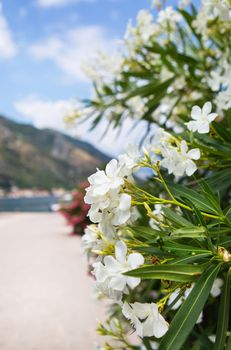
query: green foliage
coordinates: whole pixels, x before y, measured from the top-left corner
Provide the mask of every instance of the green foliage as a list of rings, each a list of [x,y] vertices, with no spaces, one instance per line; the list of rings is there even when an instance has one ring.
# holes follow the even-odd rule
[[[113,127],[120,128],[126,118],[134,121],[134,125],[146,125],[142,129],[144,136],[141,140],[144,149],[138,162],[132,152],[126,155],[128,171],[131,163],[135,162],[133,170],[139,168],[147,168],[152,171],[152,175],[144,181],[136,183],[127,176],[123,176],[123,183],[118,193],[130,196],[132,207],[136,207],[140,215],[137,221],[116,225],[113,239],[125,241],[130,253],[141,253],[146,262],[142,266],[124,271],[123,277],[139,278],[141,282],[136,289],[128,288],[119,303],[121,307],[125,302],[131,305],[135,303],[156,303],[159,311],[169,323],[169,330],[161,339],[153,337],[143,337],[141,341],[144,348],[150,350],[156,346],[160,350],[229,350],[231,346],[231,338],[229,333],[230,315],[231,217],[231,153],[230,70],[231,66],[230,43],[231,32],[230,17],[231,5],[229,0],[221,2],[213,1],[202,2],[202,10],[193,5],[166,10],[157,14],[158,20],[153,22],[149,11],[139,13],[136,27],[129,27],[119,68],[113,60],[113,70],[94,78],[95,97],[88,101],[82,111],[85,118],[92,118],[92,128],[96,127],[101,120],[106,120]],[[145,326],[149,319],[149,314],[145,320],[139,314],[134,316],[135,311],[128,307],[128,317],[136,331]],[[108,208],[104,213],[104,207],[99,214],[114,215]],[[101,255],[109,255],[107,248],[101,250]],[[216,338],[214,346],[210,336],[216,333]],[[196,322],[203,311],[203,318],[201,322]],[[106,277],[104,283],[104,288],[108,287],[108,282]],[[114,317],[121,319],[119,311]],[[103,234],[107,237],[107,229]],[[172,301],[174,293],[177,297]]]

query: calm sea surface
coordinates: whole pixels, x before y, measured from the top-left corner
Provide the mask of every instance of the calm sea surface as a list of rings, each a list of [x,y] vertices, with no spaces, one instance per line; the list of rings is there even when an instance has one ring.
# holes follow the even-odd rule
[[[58,202],[58,198],[53,196],[49,196],[47,197],[18,198],[0,198],[0,212],[47,212],[52,211],[51,208],[52,205]]]

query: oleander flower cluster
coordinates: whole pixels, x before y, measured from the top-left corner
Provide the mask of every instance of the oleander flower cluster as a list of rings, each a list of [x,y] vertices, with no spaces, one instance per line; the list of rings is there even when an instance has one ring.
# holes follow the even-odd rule
[[[106,298],[111,301],[110,312],[107,320],[98,326],[98,333],[105,337],[105,345],[96,349],[113,350],[125,349],[142,350],[157,349],[161,350],[200,349],[223,350],[231,348],[230,325],[230,312],[231,256],[231,93],[231,48],[230,44],[231,30],[231,4],[229,0],[202,0],[200,4],[190,0],[181,0],[176,7],[158,0],[153,0],[151,9],[143,9],[138,13],[136,23],[129,21],[121,48],[115,56],[106,58],[106,54],[100,54],[99,59],[91,63],[88,70],[95,87],[93,96],[77,114],[78,118],[91,118],[94,128],[103,119],[118,129],[128,119],[140,128],[140,136],[135,145],[130,145],[126,152],[113,159],[104,167],[89,177],[89,186],[86,190],[85,201],[90,207],[88,216],[92,224],[88,226],[82,239],[82,247],[88,259],[95,286],[94,290],[98,298]]]

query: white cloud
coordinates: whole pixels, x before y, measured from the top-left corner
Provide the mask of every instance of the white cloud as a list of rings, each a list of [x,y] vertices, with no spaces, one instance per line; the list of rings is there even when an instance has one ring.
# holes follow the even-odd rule
[[[36,0],[36,4],[41,7],[47,8],[52,7],[56,7],[68,5],[72,3],[83,2],[95,2],[95,0]]]
[[[10,30],[6,19],[4,15],[3,14],[2,4],[0,0],[0,58],[4,58],[6,59],[11,58],[16,55],[17,51],[16,46],[13,40],[12,35]]]
[[[65,127],[63,119],[67,115],[72,112],[77,105],[75,101],[69,100],[58,100],[54,101],[46,100],[41,99],[38,95],[30,95],[14,103],[15,110],[26,119],[31,121],[36,127],[41,128],[45,128],[47,127],[57,129],[63,131]]]
[[[75,127],[68,129],[67,128],[63,120],[66,115],[73,112],[74,108],[78,106],[76,102],[71,100],[57,100],[53,101],[49,100],[44,100],[36,95],[30,95],[14,103],[15,110],[28,121],[32,122],[32,124],[39,128],[52,128],[70,134],[90,143],[108,154],[117,155],[126,150],[127,146],[129,143],[133,144],[138,142],[144,134],[140,132],[141,128],[145,133],[145,124],[141,124],[131,132],[131,128],[134,124],[134,121],[127,119],[124,123],[120,132],[110,127],[103,139],[102,136],[107,126],[107,121],[103,120],[98,127],[91,132],[89,130],[91,123],[90,121],[80,124]]]
[[[107,36],[103,27],[99,26],[82,26],[70,30],[62,35],[51,36],[39,42],[34,44],[29,47],[29,53],[39,60],[52,60],[60,69],[73,78],[82,81],[87,81],[87,79],[81,68],[82,62],[94,56],[96,50],[102,50],[108,52],[115,51],[115,39],[112,39]]]

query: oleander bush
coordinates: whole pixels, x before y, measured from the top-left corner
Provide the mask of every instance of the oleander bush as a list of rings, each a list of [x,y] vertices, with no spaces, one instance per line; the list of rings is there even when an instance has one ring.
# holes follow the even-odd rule
[[[106,337],[104,349],[124,349],[195,350],[200,349],[231,350],[230,315],[231,239],[231,47],[231,0],[202,0],[200,4],[183,0],[175,7],[164,5],[159,1],[154,1],[155,10],[140,10],[135,24],[129,23],[122,46],[116,55],[107,56],[103,53],[85,69],[93,80],[94,92],[92,98],[83,102],[83,108],[72,117],[78,119],[91,119],[93,128],[103,120],[115,128],[120,128],[126,119],[133,120],[144,134],[141,143],[130,147],[127,152],[110,161],[104,170],[98,170],[88,179],[90,184],[86,191],[85,202],[91,206],[88,216],[93,224],[88,226],[81,242],[91,264],[98,296],[110,298],[112,302],[108,321],[98,327],[99,333]],[[136,181],[141,168],[146,168],[149,175],[145,181]],[[134,331],[140,342],[135,344],[129,335]]]
[[[64,217],[68,225],[72,227],[72,233],[75,234],[79,235],[83,235],[86,228],[90,223],[90,221],[87,215],[90,207],[89,205],[85,203],[84,199],[85,193],[85,188],[89,185],[85,183],[84,183],[71,193],[71,200],[67,203],[60,203],[59,206],[58,210],[60,214]]]

